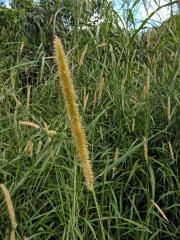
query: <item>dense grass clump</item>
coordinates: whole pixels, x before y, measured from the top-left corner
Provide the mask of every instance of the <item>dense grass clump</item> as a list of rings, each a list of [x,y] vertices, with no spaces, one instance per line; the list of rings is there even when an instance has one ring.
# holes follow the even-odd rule
[[[180,238],[180,200],[179,168],[180,152],[180,45],[179,16],[173,16],[159,27],[147,31],[143,34],[138,30],[131,30],[120,27],[121,18],[106,0],[99,9],[96,2],[90,6],[87,1],[77,1],[79,5],[75,6],[67,1],[63,11],[55,6],[32,5],[26,8],[0,8],[1,12],[0,20],[4,25],[1,30],[6,34],[0,36],[1,43],[0,56],[0,183],[7,187],[12,201],[17,223],[16,232],[16,239],[92,239],[103,240],[126,239],[143,240],[176,239]],[[80,164],[71,133],[62,94],[59,88],[58,77],[53,50],[53,39],[56,34],[62,38],[67,54],[78,98],[78,104],[89,143],[88,147],[95,177],[94,189],[91,193],[87,190],[83,175],[79,168]],[[0,239],[8,239],[11,233],[12,227],[3,191],[0,195]],[[97,11],[102,21],[90,21],[90,17]],[[8,24],[8,18],[13,24]]]

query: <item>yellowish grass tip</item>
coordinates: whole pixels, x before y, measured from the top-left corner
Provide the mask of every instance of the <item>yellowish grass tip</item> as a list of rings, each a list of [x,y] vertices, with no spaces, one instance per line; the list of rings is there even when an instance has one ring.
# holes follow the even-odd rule
[[[12,201],[10,195],[9,191],[6,186],[2,183],[1,182],[0,186],[2,190],[4,197],[7,207],[11,223],[12,230],[11,233],[10,240],[15,240],[15,232],[17,225],[17,223],[14,209]]]
[[[39,125],[33,122],[29,121],[19,121],[19,123],[20,125],[29,126],[33,128],[39,129],[41,127]]]
[[[27,144],[24,151],[25,151],[25,153],[31,157],[33,156],[33,145],[34,145],[32,141],[30,139],[27,143]]]

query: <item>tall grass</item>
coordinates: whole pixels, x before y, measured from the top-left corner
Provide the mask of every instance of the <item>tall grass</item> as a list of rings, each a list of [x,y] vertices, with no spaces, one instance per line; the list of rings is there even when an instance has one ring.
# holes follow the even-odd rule
[[[104,21],[99,24],[84,28],[78,20],[80,16],[74,13],[74,8],[70,9],[75,19],[75,27],[68,32],[61,32],[67,53],[79,101],[79,107],[85,124],[89,142],[89,150],[96,179],[93,194],[87,191],[82,174],[78,169],[76,150],[72,142],[68,119],[65,112],[63,97],[59,89],[56,67],[52,55],[47,55],[41,44],[37,46],[30,46],[25,41],[23,48],[32,49],[32,59],[22,53],[22,42],[3,42],[2,46],[6,51],[0,50],[1,57],[0,84],[0,182],[6,185],[9,190],[16,215],[17,224],[16,233],[17,239],[111,239],[140,239],[144,240],[163,239],[178,239],[180,230],[179,221],[179,196],[180,192],[179,177],[179,130],[180,84],[179,63],[180,57],[179,32],[174,30],[174,26],[168,21],[154,31],[150,31],[147,35],[140,35],[136,31],[132,32],[119,26],[120,17],[114,11],[108,3],[102,11]],[[6,239],[10,237],[11,226],[5,201],[2,193],[0,193],[0,239]],[[30,141],[32,145],[31,154],[27,154],[27,145]],[[33,122],[37,128],[21,124],[23,122]],[[16,56],[8,55],[12,50],[15,45]],[[81,10],[83,24],[88,20]],[[52,129],[56,134],[48,135],[48,129]],[[4,60],[12,64],[5,66]],[[59,31],[53,24],[54,32]],[[28,85],[32,85],[29,93]]]

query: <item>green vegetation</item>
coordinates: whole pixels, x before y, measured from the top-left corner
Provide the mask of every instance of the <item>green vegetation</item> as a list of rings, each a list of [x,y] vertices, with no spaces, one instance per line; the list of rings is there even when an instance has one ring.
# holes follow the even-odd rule
[[[34,239],[38,240],[59,239],[83,239],[111,240],[118,239],[143,240],[176,239],[180,238],[180,184],[179,180],[180,160],[180,45],[179,16],[173,16],[158,28],[141,33],[143,24],[138,31],[123,28],[120,24],[121,18],[113,9],[112,5],[106,1],[41,1],[37,4],[27,0],[22,5],[20,1],[14,1],[13,8],[0,7],[0,174],[0,181],[9,189],[17,220],[16,239]],[[89,145],[89,152],[95,177],[94,189],[93,193],[87,190],[84,178],[79,166],[79,161],[65,108],[62,93],[59,87],[57,69],[53,55],[53,40],[56,35],[62,38],[67,53],[78,97],[78,102]],[[0,240],[10,239],[11,224],[3,193],[0,190]],[[93,17],[95,13],[103,21],[98,21]],[[24,121],[37,124],[29,127]]]

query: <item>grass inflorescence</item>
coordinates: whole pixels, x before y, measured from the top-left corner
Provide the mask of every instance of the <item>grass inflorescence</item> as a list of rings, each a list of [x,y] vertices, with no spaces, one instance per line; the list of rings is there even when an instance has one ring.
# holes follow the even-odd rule
[[[79,112],[77,104],[76,95],[71,75],[63,46],[61,41],[60,38],[56,37],[54,41],[55,55],[59,73],[60,80],[60,84],[62,88],[63,93],[68,115],[71,125],[71,130],[76,142],[76,148],[77,148],[82,167],[86,181],[88,189],[92,191],[93,189],[94,176],[92,170],[91,164],[89,159],[89,155],[86,137],[84,129],[81,122],[81,118]]]

